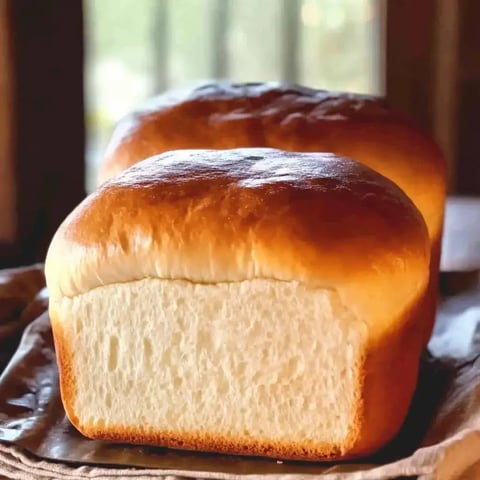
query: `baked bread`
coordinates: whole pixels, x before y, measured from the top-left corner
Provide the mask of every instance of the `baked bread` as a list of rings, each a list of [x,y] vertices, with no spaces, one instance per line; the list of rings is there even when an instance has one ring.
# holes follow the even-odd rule
[[[425,218],[431,239],[431,273],[430,294],[426,300],[424,316],[430,320],[425,323],[425,344],[430,337],[435,317],[446,185],[446,166],[440,151],[434,143],[398,114],[390,109],[384,99],[362,95],[337,93],[274,83],[253,83],[243,84],[217,83],[182,92],[170,92],[153,100],[143,109],[133,113],[119,123],[111,138],[100,173],[101,182],[135,163],[152,155],[175,149],[205,148],[270,147],[299,152],[330,152],[362,162],[395,182],[414,202]]]
[[[70,420],[88,438],[157,445],[175,448],[309,460],[348,458],[372,453],[392,438],[404,420],[413,394],[423,343],[418,313],[428,284],[429,240],[424,220],[412,202],[390,181],[361,164],[331,155],[288,153],[271,149],[174,151],[145,160],[100,187],[71,213],[52,239],[46,262],[46,274],[50,296],[50,314],[57,352],[63,401]]]

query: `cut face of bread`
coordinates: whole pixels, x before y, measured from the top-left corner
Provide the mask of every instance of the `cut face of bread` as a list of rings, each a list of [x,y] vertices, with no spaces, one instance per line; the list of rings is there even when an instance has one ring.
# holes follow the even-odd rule
[[[280,456],[308,454],[319,457],[326,453],[338,453],[347,448],[357,436],[362,407],[360,397],[367,333],[365,325],[357,321],[335,292],[319,289],[309,289],[295,282],[259,280],[211,285],[195,284],[179,280],[146,279],[141,281],[105,286],[66,301],[62,306],[72,319],[62,327],[66,353],[71,368],[72,406],[80,430],[87,433],[102,432],[108,439],[125,433],[139,441],[152,433],[168,445],[208,449],[213,438],[219,448],[231,446],[240,453],[258,453],[259,447]],[[102,379],[92,388],[92,379]],[[76,350],[68,352],[67,344]]]
[[[422,345],[422,323],[419,314],[428,282],[429,252],[428,232],[422,217],[405,195],[389,181],[359,164],[337,157],[256,150],[174,152],[171,164],[163,158],[149,160],[102,187],[69,216],[52,241],[46,263],[51,318],[57,352],[63,404],[72,423],[84,434],[93,438],[195,450],[310,460],[350,458],[372,453],[392,438],[404,420],[415,386]],[[243,162],[230,161],[241,155]]]

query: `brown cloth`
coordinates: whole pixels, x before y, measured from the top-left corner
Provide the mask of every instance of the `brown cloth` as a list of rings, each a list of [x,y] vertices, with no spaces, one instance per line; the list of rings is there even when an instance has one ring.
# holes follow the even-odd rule
[[[36,265],[29,267],[4,270],[0,270],[0,373],[10,359],[17,346],[24,328],[39,314],[46,309],[44,305],[36,303],[35,305],[40,308],[40,311],[31,311],[32,307],[27,308],[37,294],[45,285],[45,279],[43,271],[43,265]]]
[[[41,265],[34,267],[0,272],[0,350],[4,355],[13,350],[26,325],[20,344],[0,377],[0,477],[24,479],[110,479],[195,478],[237,480],[297,480],[315,477],[326,480],[357,480],[407,478],[446,480],[480,479],[480,360],[475,357],[480,351],[478,337],[480,321],[480,290],[453,297],[442,303],[430,349],[433,355],[424,355],[416,393],[407,419],[399,435],[381,452],[369,459],[352,463],[326,464],[322,463],[280,462],[274,460],[173,451],[167,449],[106,443],[86,439],[72,427],[65,416],[60,399],[54,349],[47,311],[48,298]]]

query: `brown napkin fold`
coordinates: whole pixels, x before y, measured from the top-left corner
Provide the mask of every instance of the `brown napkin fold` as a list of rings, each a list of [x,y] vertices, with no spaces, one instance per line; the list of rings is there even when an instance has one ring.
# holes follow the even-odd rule
[[[46,290],[40,296],[37,302],[32,302],[37,294],[45,287],[45,279],[43,271],[43,265],[40,264],[32,266],[13,269],[0,270],[0,374],[15,350],[17,346],[24,328],[29,323],[45,309],[47,301]]]
[[[18,336],[20,325],[31,324],[26,330],[14,357],[0,378],[0,477],[24,479],[108,479],[197,478],[231,480],[301,480],[316,477],[326,480],[378,480],[398,478],[413,478],[443,480],[464,480],[480,478],[480,359],[474,358],[480,351],[478,337],[480,318],[480,290],[454,298],[442,305],[431,348],[435,358],[426,358],[423,364],[416,395],[408,418],[399,436],[382,452],[363,463],[309,464],[171,451],[146,447],[118,445],[87,440],[73,429],[65,417],[59,395],[55,359],[48,316],[45,312],[47,299],[40,265],[30,268],[0,274],[0,298],[10,299],[1,310],[0,325],[17,325],[11,331]]]

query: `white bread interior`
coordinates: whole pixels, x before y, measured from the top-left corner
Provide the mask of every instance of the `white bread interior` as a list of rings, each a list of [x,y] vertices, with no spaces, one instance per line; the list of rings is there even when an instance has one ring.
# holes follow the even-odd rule
[[[64,302],[61,307],[70,318],[63,326],[63,335],[74,340],[77,353],[73,356],[71,366],[77,390],[72,409],[81,413],[81,425],[104,429],[136,429],[141,425],[145,431],[162,432],[166,435],[202,438],[206,431],[219,439],[234,440],[247,445],[251,442],[290,445],[300,451],[309,448],[314,452],[317,439],[327,439],[333,450],[347,444],[353,427],[358,423],[362,360],[367,338],[366,326],[356,320],[336,292],[323,289],[309,289],[297,283],[271,280],[255,280],[214,285],[202,285],[180,280],[146,279],[139,281],[101,287]],[[91,388],[92,379],[102,378],[96,388]]]

